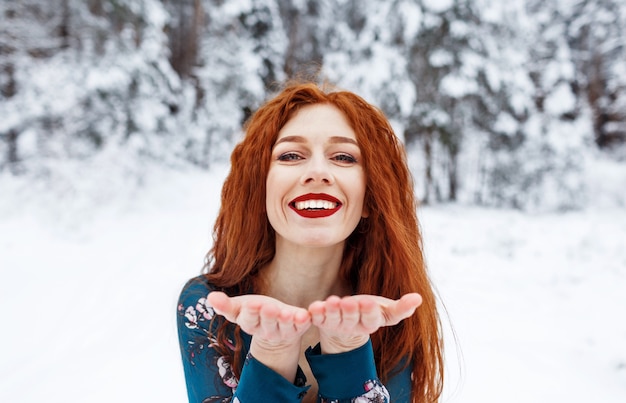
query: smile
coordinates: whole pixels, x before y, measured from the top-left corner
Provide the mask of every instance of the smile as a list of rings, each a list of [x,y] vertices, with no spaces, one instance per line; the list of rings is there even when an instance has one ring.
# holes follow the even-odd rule
[[[310,193],[298,197],[289,203],[289,207],[299,215],[306,218],[319,218],[331,216],[339,210],[342,205],[340,201],[334,197],[323,193],[313,194],[315,193]]]

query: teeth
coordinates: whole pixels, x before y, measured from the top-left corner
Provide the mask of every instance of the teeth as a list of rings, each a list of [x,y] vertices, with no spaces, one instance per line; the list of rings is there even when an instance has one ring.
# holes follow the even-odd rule
[[[300,210],[311,209],[323,209],[328,210],[336,208],[337,204],[336,203],[324,200],[305,200],[307,201],[297,202],[295,204],[296,209]]]

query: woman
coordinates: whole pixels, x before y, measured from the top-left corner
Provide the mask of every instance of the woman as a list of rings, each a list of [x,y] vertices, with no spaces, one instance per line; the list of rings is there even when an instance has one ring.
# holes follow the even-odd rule
[[[244,140],[235,148],[231,157],[231,170],[223,186],[221,207],[214,229],[214,245],[208,255],[205,274],[189,281],[182,291],[178,308],[179,338],[190,402],[436,402],[441,392],[443,376],[441,333],[434,294],[425,268],[412,184],[403,149],[383,113],[356,95],[345,91],[326,91],[311,83],[290,85],[262,107],[249,119]]]

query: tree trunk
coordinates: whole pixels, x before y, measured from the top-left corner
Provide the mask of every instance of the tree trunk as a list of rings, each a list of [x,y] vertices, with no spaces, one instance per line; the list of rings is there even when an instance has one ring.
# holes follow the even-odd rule
[[[17,140],[19,136],[19,132],[15,127],[9,129],[5,136],[6,138],[7,151],[6,160],[11,171],[18,161],[18,149]],[[3,96],[8,99],[16,95],[17,91],[17,83],[15,79],[15,68],[12,62],[9,61],[4,68],[4,72],[7,78],[5,83],[0,90]]]
[[[450,158],[449,165],[448,175],[449,179],[449,190],[448,195],[449,201],[453,201],[453,202],[457,200],[458,180],[458,174],[457,170],[458,160],[458,153],[450,153],[449,158]]]
[[[425,162],[426,164],[425,169],[425,173],[424,196],[422,202],[429,205],[431,196],[430,192],[433,185],[432,164],[433,166],[432,149],[432,134],[429,130],[424,138],[424,148]]]
[[[169,44],[171,53],[170,60],[171,65],[180,77],[186,78],[190,76],[197,61],[197,57],[200,44],[200,36],[204,19],[204,11],[202,7],[201,0],[179,0],[168,8],[172,16],[173,23],[168,28]]]
[[[13,167],[19,162],[18,153],[17,140],[19,136],[17,129],[13,128],[8,131],[6,136],[7,150],[7,162],[10,169],[13,170],[12,166]]]
[[[70,46],[70,31],[71,13],[69,5],[69,0],[61,0],[62,18],[58,29],[61,40],[61,44],[60,45],[61,49],[68,49]]]

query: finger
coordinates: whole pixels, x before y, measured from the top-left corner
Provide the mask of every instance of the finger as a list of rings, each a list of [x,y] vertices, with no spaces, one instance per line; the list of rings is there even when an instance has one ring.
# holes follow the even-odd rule
[[[309,305],[308,312],[310,315],[312,324],[316,326],[321,326],[324,321],[325,317],[325,303],[322,301],[315,301]]]
[[[376,301],[372,299],[363,298],[359,300],[360,320],[361,324],[366,331],[370,334],[375,332],[379,328],[384,325],[384,321],[382,311]]]
[[[311,321],[309,312],[301,308],[291,307],[283,307],[280,312],[277,318],[277,325],[281,340],[287,340],[302,334],[310,327]]]
[[[218,291],[214,291],[207,296],[207,300],[210,306],[214,309],[217,314],[224,316],[228,320],[232,322],[236,322],[236,319],[239,314],[241,306],[238,301],[234,301],[224,293]]]
[[[251,300],[245,300],[241,305],[240,313],[232,322],[237,324],[241,327],[243,331],[251,335],[257,333],[260,326],[261,319],[260,317],[261,303],[257,301]]]
[[[282,338],[285,339],[291,338],[299,333],[299,329],[296,323],[296,315],[297,311],[292,309],[282,309],[278,317],[278,327]]]
[[[349,297],[345,297],[340,301],[341,321],[341,327],[345,329],[349,329],[353,328],[358,325],[360,321],[361,313],[359,307],[359,303],[356,299]]]
[[[324,319],[321,325],[327,328],[335,328],[339,326],[341,322],[342,318],[341,305],[341,299],[336,296],[331,296],[326,299],[325,304],[325,310]]]
[[[395,325],[404,319],[410,316],[415,312],[416,308],[420,306],[422,302],[422,297],[416,293],[410,293],[401,297],[401,299],[393,302],[393,303],[383,309],[383,313],[385,317],[385,326]]]
[[[312,320],[311,314],[307,310],[299,309],[294,315],[294,326],[299,333],[303,333],[311,326]]]
[[[272,304],[264,304],[260,310],[260,320],[261,336],[268,339],[275,339],[280,338],[279,327],[278,319],[280,314],[280,309],[276,306]]]
[[[423,300],[420,294],[416,293],[410,293],[405,295],[400,299],[399,304],[400,309],[404,310],[408,313],[410,310],[409,316],[414,312],[416,308],[422,304]]]

